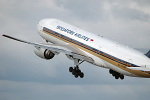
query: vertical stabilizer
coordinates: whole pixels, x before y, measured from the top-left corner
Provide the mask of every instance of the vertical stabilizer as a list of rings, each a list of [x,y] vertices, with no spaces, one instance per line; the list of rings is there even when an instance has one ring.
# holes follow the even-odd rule
[[[145,55],[150,58],[150,49]]]

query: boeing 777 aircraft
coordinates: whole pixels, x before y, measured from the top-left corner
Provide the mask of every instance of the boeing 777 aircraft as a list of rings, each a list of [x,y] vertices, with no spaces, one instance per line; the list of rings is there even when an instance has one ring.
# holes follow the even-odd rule
[[[80,70],[79,65],[85,61],[95,65],[99,67],[101,67],[109,69],[109,73],[117,79],[124,79],[124,75],[128,76],[150,78],[150,51],[146,54],[141,53],[135,50],[117,43],[94,34],[90,32],[88,32],[77,27],[66,23],[56,19],[48,18],[49,19],[44,19],[39,22],[37,26],[37,28],[39,35],[48,43],[35,43],[26,41],[7,35],[3,35],[3,36],[14,40],[32,45],[36,48],[35,49],[34,51],[36,55],[47,60],[52,58],[60,53],[64,53],[68,58],[74,61],[74,67],[70,67],[69,70],[76,78],[78,77],[82,78],[84,77],[84,73]]]

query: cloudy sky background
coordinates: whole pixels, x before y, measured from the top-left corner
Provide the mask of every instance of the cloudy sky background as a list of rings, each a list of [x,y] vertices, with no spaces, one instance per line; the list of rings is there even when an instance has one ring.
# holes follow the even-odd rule
[[[81,70],[85,73],[85,77],[81,80],[80,78],[76,79],[69,73],[68,68],[73,65],[73,62],[68,59],[62,54],[55,56],[51,61],[44,60],[36,56],[33,51],[33,47],[26,44],[19,43],[15,41],[10,40],[0,36],[0,100],[39,100],[43,99],[64,100],[68,99],[75,100],[79,99],[94,100],[102,99],[103,100],[114,100],[118,99],[125,100],[148,100],[150,97],[150,79],[138,78],[125,77],[123,81],[119,80],[115,80],[109,73],[107,69],[99,68],[95,66],[88,63],[84,63],[80,66]],[[36,26],[39,21],[44,18],[56,18],[66,22],[77,26],[88,31],[104,36],[104,37],[118,42],[122,44],[127,45],[133,48],[148,49],[150,48],[150,0],[94,0],[28,0],[0,0],[0,35],[6,34],[20,38],[25,40],[39,42],[44,42],[41,37],[37,33]]]

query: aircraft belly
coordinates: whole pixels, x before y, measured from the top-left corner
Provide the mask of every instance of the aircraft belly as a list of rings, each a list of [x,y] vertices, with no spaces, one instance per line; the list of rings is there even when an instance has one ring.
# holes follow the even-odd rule
[[[107,67],[103,60],[99,58],[98,57],[91,54],[85,51],[84,52],[95,61],[94,62],[93,64],[100,67],[107,68]]]

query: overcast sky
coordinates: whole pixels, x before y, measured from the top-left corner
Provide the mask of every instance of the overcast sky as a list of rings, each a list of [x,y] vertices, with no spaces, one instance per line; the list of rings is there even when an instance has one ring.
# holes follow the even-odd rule
[[[80,66],[81,70],[85,73],[85,77],[82,79],[75,79],[68,70],[70,66],[73,66],[73,62],[66,57],[65,55],[61,54],[55,57],[51,60],[44,60],[36,56],[33,51],[34,47],[4,38],[5,37],[0,36],[0,100],[45,100],[49,99],[54,100],[75,100],[79,99],[88,100],[100,100],[98,99],[107,100],[114,100],[118,99],[125,100],[148,100],[150,97],[150,79],[141,78],[125,77],[124,81],[119,80],[115,80],[109,73],[107,69],[100,68],[85,62]],[[122,44],[127,45],[133,48],[150,48],[150,0],[82,0],[0,0],[0,35],[5,34],[11,35],[25,40],[36,42],[44,42],[41,37],[37,34],[36,26],[39,21],[44,18],[56,18],[66,22],[80,27],[81,28],[96,34],[102,35],[106,38],[116,41]]]

